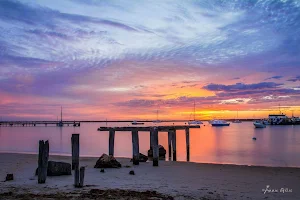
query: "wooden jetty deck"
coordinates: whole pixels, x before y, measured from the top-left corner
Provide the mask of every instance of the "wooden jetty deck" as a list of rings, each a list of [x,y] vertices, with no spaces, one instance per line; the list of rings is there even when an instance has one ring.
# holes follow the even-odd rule
[[[158,131],[167,132],[170,130],[184,130],[187,128],[200,128],[200,126],[198,125],[184,126],[186,125],[175,125],[171,126],[139,126],[115,127],[102,127],[98,128],[98,131],[112,131],[110,130],[117,131],[151,131],[151,129],[156,128]]]
[[[185,130],[186,136],[186,145],[187,161],[191,160],[190,159],[190,143],[189,132],[190,128],[200,128],[200,125],[185,126],[181,125],[175,125],[171,126],[144,126],[110,127],[102,127],[98,128],[98,131],[109,131],[109,155],[114,155],[114,139],[116,131],[132,131],[133,163],[135,165],[139,165],[139,141],[138,132],[142,132],[149,131],[150,133],[150,148],[153,152],[153,166],[158,166],[159,154],[159,143],[158,132],[168,132],[168,142],[169,158],[170,161],[173,153],[173,161],[177,161],[176,150],[176,130]]]

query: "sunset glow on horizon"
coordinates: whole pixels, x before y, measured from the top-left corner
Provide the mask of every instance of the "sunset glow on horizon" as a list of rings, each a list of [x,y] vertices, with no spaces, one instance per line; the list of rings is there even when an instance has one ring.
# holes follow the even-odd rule
[[[72,1],[34,0],[0,0],[0,120],[57,120],[62,105],[64,120],[155,120],[157,116],[161,120],[179,119],[186,120],[193,119],[194,103],[196,119],[205,120],[216,118],[232,119],[238,117],[243,119],[252,118],[266,118],[269,114],[282,112],[290,116],[300,116],[300,3],[296,0],[285,1],[281,0],[249,1],[197,0],[179,1],[131,1],[127,3],[120,0],[105,1],[81,0]]]

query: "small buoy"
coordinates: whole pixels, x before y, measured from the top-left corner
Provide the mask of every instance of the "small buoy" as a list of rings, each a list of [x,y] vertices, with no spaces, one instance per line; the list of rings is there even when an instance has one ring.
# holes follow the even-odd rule
[[[6,179],[6,181],[10,181],[15,179],[14,178],[13,174],[7,174]]]
[[[251,138],[254,140],[256,140],[256,137]]]
[[[101,169],[100,172],[103,173],[106,171],[103,169]]]

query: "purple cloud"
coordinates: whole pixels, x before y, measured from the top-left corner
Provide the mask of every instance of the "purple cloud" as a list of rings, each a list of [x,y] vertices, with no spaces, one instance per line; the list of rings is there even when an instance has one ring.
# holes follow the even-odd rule
[[[233,85],[229,85],[217,84],[212,83],[202,87],[204,89],[212,91],[222,91],[226,92],[231,91],[238,91],[253,90],[268,89],[272,88],[276,88],[279,86],[284,85],[280,83],[268,82],[263,82],[259,83],[251,84],[237,83]]]
[[[264,80],[277,79],[277,80],[283,78],[283,76],[274,76],[270,77]]]
[[[289,79],[286,81],[295,82],[300,81],[300,75],[298,76],[294,77],[296,78]]]

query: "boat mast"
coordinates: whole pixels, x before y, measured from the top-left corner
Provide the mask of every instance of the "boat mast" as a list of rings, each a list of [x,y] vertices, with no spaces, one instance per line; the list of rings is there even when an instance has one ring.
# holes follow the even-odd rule
[[[158,109],[157,111],[157,122],[158,120]]]
[[[195,99],[194,101],[194,122],[195,120]]]
[[[61,123],[62,121],[62,105],[61,107]]]
[[[280,103],[279,105],[279,114],[281,114]]]

